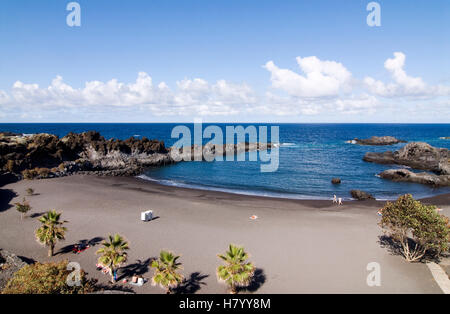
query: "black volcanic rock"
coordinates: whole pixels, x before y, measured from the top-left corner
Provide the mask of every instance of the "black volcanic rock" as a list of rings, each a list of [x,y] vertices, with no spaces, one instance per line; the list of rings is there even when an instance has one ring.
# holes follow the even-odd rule
[[[423,172],[419,173],[415,173],[406,169],[392,169],[381,172],[379,175],[382,178],[392,180],[396,182],[407,182],[424,184],[438,187],[441,186],[450,186],[450,175],[438,175],[430,173]]]
[[[432,173],[421,172],[423,173],[415,173],[406,169],[392,169],[384,171],[378,175],[382,178],[400,182],[410,182],[438,186],[450,186],[450,153],[448,149],[442,148],[437,148],[423,142],[413,142],[394,152],[389,151],[382,153],[366,153],[363,160],[369,162],[373,162],[383,164],[395,164],[407,166],[415,169],[428,171]]]
[[[0,291],[4,289],[9,281],[14,275],[18,270],[27,265],[27,263],[21,258],[14,254],[4,250],[0,249]]]
[[[331,182],[333,183],[331,184],[341,184],[341,179],[339,178],[332,178]]]
[[[364,155],[363,160],[367,162],[372,162],[380,164],[396,164],[396,160],[394,157],[394,153],[391,151],[385,151],[387,152],[380,153],[368,152]]]
[[[394,152],[374,153],[366,153],[363,159],[364,161],[385,164],[396,164],[408,166],[415,169],[431,171],[437,174],[450,174],[449,163],[450,154],[447,148],[436,148],[424,142],[413,142],[409,143],[399,150]]]
[[[192,145],[189,149],[178,148],[172,147],[170,153],[173,158],[177,160],[188,160],[192,161],[196,160],[211,161],[217,156],[221,156],[225,157],[228,153],[233,155],[245,152],[260,151],[270,149],[276,146],[270,143],[250,143],[244,142],[236,144],[223,144],[221,145],[209,143],[204,145]]]
[[[131,137],[125,140],[111,139],[107,140],[97,132],[91,131],[82,133],[69,133],[61,139],[54,135],[44,133],[27,136],[5,132],[0,134],[0,173],[11,173],[23,178],[48,178],[62,176],[74,173],[117,176],[139,175],[147,168],[161,166],[179,161],[172,156],[189,157],[188,153],[194,151],[192,157],[184,160],[194,160],[194,157],[200,157],[200,160],[212,156],[221,148],[223,155],[227,153],[236,154],[242,152],[267,149],[272,148],[271,144],[250,143],[226,144],[221,147],[211,144],[200,147],[200,151],[205,153],[201,156],[194,155],[199,151],[193,147],[185,151],[174,148],[167,149],[163,141],[151,140],[145,137],[138,139]]]
[[[172,162],[163,142],[155,140],[130,138],[126,140],[111,139],[107,140],[97,132],[90,131],[78,134],[70,133],[60,139],[54,135],[42,133],[29,136],[25,136],[6,132],[0,134],[0,169],[4,172],[9,172],[19,174],[25,170],[31,170],[36,168],[49,169],[58,167],[58,171],[51,171],[52,175],[69,172],[90,171],[95,170],[105,173],[113,171],[115,175],[124,174],[134,174],[147,167],[155,166]]]
[[[350,193],[353,198],[357,200],[375,200],[375,198],[370,194],[366,192],[359,190],[354,190],[350,191]]]
[[[371,138],[367,139],[360,139],[356,138],[351,142],[353,143],[363,145],[372,145],[377,146],[388,145],[392,145],[400,143],[406,143],[406,141],[400,140],[394,137],[390,136],[381,136],[383,137],[372,136]]]

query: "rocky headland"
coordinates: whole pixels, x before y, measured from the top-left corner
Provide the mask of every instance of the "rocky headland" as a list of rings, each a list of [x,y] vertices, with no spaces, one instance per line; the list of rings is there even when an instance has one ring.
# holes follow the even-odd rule
[[[204,146],[192,146],[191,150],[182,150],[175,148],[166,148],[163,141],[149,139],[145,137],[138,139],[134,137],[125,140],[111,139],[106,139],[97,132],[91,131],[82,133],[70,133],[61,138],[55,135],[43,133],[30,135],[15,134],[8,132],[0,133],[0,173],[11,173],[25,179],[58,177],[76,173],[117,176],[127,176],[138,175],[148,168],[162,166],[184,160],[208,160],[211,156],[231,154],[270,148],[270,144],[249,143],[227,144],[221,147],[213,144],[208,144]]]
[[[55,135],[42,133],[31,135],[26,135],[6,133],[0,133],[0,167],[2,171],[21,175],[26,178],[41,178],[61,176],[77,172],[92,172],[105,175],[132,175],[147,167],[161,165],[172,162],[163,141],[151,140],[146,138],[138,139],[132,137],[126,140],[111,139],[107,140],[97,132],[91,131],[77,134],[70,133],[61,138]]]

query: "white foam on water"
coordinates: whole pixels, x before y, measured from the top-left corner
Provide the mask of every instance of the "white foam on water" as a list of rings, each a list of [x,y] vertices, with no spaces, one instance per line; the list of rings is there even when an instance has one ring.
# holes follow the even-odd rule
[[[281,147],[297,147],[299,146],[295,143],[283,143],[282,142]]]
[[[324,197],[310,196],[297,194],[279,193],[275,192],[257,191],[243,190],[228,188],[224,188],[185,183],[172,180],[159,179],[155,179],[144,174],[136,177],[145,180],[155,182],[162,185],[185,188],[203,190],[221,192],[241,195],[256,196],[264,197],[281,198],[287,199],[308,200],[331,200],[332,198],[328,197]],[[343,200],[349,200],[347,198],[343,198]]]

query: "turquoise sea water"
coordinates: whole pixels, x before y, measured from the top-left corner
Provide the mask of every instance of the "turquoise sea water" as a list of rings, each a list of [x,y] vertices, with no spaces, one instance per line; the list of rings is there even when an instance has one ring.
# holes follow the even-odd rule
[[[260,173],[260,163],[247,161],[241,162],[184,162],[162,168],[150,169],[141,177],[168,185],[209,189],[255,195],[261,195],[305,199],[328,199],[334,194],[344,198],[350,198],[349,191],[353,189],[360,189],[371,193],[380,199],[392,199],[404,193],[411,193],[416,197],[424,197],[450,192],[450,188],[434,188],[417,184],[391,182],[375,176],[382,171],[399,166],[373,164],[364,162],[362,158],[366,151],[374,151],[397,150],[405,144],[386,146],[362,146],[349,144],[345,142],[354,138],[389,135],[409,141],[423,141],[437,147],[450,148],[450,140],[440,139],[450,135],[450,124],[277,124],[280,128],[279,169],[274,173]],[[123,139],[133,136],[144,136],[165,141],[167,146],[171,146],[177,139],[171,139],[171,131],[177,124],[0,124],[0,131],[9,131],[21,133],[30,133],[45,132],[63,136],[69,132],[98,131],[107,138],[115,137]],[[332,177],[341,177],[342,185],[331,185]],[[221,128],[225,129],[226,124],[218,124]],[[186,124],[191,130],[193,125]],[[271,124],[256,124],[267,125],[270,129]],[[249,124],[242,124],[245,128]]]

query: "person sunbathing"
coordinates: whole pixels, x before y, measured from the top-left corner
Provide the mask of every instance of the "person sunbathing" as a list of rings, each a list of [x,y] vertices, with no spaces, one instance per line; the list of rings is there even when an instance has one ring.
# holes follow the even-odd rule
[[[86,250],[91,246],[87,245],[86,245],[82,243],[78,244],[75,244],[72,250],[74,252],[72,253],[78,254]]]

